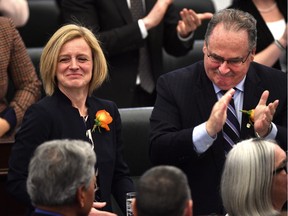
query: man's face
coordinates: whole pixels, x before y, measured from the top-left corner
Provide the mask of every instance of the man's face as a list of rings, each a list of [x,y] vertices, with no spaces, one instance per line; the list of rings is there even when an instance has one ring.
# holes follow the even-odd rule
[[[253,61],[255,50],[249,50],[248,36],[247,32],[243,30],[239,31],[230,31],[225,29],[222,24],[218,24],[214,29],[211,35],[207,44],[205,43],[203,47],[204,57],[204,65],[206,73],[210,80],[222,90],[228,90],[236,86],[245,76],[249,68],[250,63]]]

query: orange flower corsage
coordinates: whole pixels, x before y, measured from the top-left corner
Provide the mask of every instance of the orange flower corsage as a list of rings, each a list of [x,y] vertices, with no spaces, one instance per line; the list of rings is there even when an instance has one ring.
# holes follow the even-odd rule
[[[100,128],[103,128],[107,130],[105,131],[110,131],[110,129],[108,125],[113,121],[113,119],[110,115],[106,110],[100,110],[96,113],[95,117],[94,121],[95,121],[94,125],[92,129],[92,131],[93,133],[96,129],[96,127],[101,134],[101,132]]]

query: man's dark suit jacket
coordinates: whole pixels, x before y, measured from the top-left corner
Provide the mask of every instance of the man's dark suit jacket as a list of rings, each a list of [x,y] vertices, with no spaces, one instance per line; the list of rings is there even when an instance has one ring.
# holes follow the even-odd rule
[[[228,7],[232,8],[239,9],[247,12],[254,16],[254,17],[257,21],[256,28],[257,26],[257,38],[256,53],[260,52],[266,48],[272,43],[273,43],[275,39],[274,38],[263,18],[258,10],[252,0],[240,0],[233,2],[233,4]],[[284,18],[287,24],[287,1],[280,0],[276,0],[277,6],[280,11],[284,17]],[[273,66],[275,68],[280,70],[281,68],[280,63],[281,62],[277,61],[276,62]]]
[[[132,180],[128,177],[129,170],[122,157],[121,124],[121,119],[117,107],[113,102],[105,100],[101,100],[94,97],[87,97],[87,103],[89,116],[86,126],[76,107],[72,107],[71,101],[63,94],[58,90],[50,97],[46,97],[39,102],[31,106],[26,112],[21,129],[16,135],[15,142],[13,146],[10,158],[9,165],[7,188],[10,193],[23,202],[29,205],[30,201],[26,188],[26,182],[27,178],[29,161],[36,147],[46,141],[56,139],[77,139],[89,141],[86,135],[86,128],[92,128],[94,123],[95,115],[98,110],[104,109],[112,115],[113,121],[109,124],[110,132],[102,129],[101,133],[97,130],[91,133],[94,141],[97,158],[97,164],[99,176],[98,181],[101,194],[101,201],[107,202],[107,206],[103,208],[108,211],[111,211],[111,203],[110,196],[113,194],[119,205],[124,212],[126,207],[126,192],[135,191]]]
[[[154,165],[163,164],[168,164],[175,165],[180,168],[186,173],[191,189],[193,201],[193,209],[195,215],[201,215],[213,213],[223,214],[223,210],[220,195],[220,179],[225,159],[225,155],[222,143],[224,142],[222,132],[219,132],[216,139],[213,144],[205,153],[198,155],[195,150],[192,140],[192,132],[194,127],[208,120],[213,106],[218,101],[212,83],[207,76],[204,69],[204,63],[201,61],[190,66],[171,72],[160,77],[157,86],[157,99],[150,120],[151,127],[150,148],[150,156]],[[251,63],[244,85],[244,94],[243,109],[248,110],[255,108],[264,90],[269,90],[270,93],[267,104],[279,98],[279,105],[274,116],[273,122],[276,124],[278,131],[276,138],[283,149],[287,150],[287,75],[283,72],[260,65],[256,63]],[[241,133],[240,135],[241,139],[255,137],[253,126],[247,129],[248,116],[242,115]]]
[[[118,107],[131,107],[136,82],[139,54],[139,48],[143,46],[145,40],[143,39],[137,22],[133,22],[131,14],[127,4],[127,0],[108,0],[104,1],[90,0],[62,0],[62,13],[64,18],[64,22],[70,22],[77,21],[92,29],[96,36],[100,41],[108,62],[110,79],[96,92],[97,97],[108,98],[116,103]],[[156,27],[150,30],[146,40],[148,44],[148,49],[152,65],[152,70],[155,83],[157,79],[163,72],[162,48],[164,47],[168,53],[176,56],[185,55],[192,47],[193,41],[191,40],[184,45],[179,39],[177,35],[176,28],[179,19],[179,15],[176,11],[175,6],[171,5],[166,13],[164,20]],[[145,0],[147,15],[154,5],[157,0]]]

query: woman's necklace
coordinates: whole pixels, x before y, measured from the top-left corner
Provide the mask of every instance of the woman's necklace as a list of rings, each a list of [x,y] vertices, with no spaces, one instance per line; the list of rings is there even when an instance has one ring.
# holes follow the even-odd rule
[[[264,9],[261,9],[257,7],[257,10],[261,13],[267,13],[273,10],[276,6],[277,5],[275,1],[274,4],[268,8]]]

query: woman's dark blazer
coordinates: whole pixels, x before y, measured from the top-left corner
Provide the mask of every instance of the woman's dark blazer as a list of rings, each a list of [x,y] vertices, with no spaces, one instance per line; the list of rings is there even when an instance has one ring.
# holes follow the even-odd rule
[[[26,188],[26,183],[29,161],[36,147],[45,141],[57,139],[77,139],[89,141],[86,135],[86,130],[93,127],[95,115],[98,110],[104,109],[112,115],[113,121],[109,126],[111,131],[101,130],[101,134],[98,130],[92,133],[97,159],[97,164],[99,176],[98,181],[100,187],[101,197],[101,201],[107,202],[107,206],[103,209],[110,211],[112,210],[110,197],[112,193],[122,210],[125,211],[125,198],[126,192],[134,191],[133,183],[129,176],[129,170],[122,157],[121,124],[120,114],[116,106],[113,102],[92,97],[88,97],[86,103],[88,107],[88,119],[86,124],[76,108],[72,107],[71,101],[61,92],[58,89],[52,96],[48,96],[30,107],[25,114],[22,127],[16,135],[15,142],[13,146],[9,163],[9,168],[7,188],[10,193],[23,202],[30,205],[30,200]]]

